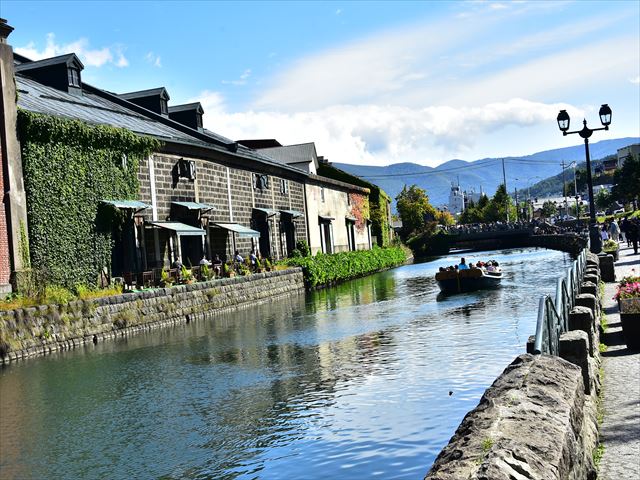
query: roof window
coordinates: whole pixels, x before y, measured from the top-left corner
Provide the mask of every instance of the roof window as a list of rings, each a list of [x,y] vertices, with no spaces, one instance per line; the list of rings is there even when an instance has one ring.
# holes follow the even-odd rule
[[[80,70],[74,66],[70,66],[67,70],[68,76],[68,84],[71,86],[80,88],[81,84],[80,83]]]

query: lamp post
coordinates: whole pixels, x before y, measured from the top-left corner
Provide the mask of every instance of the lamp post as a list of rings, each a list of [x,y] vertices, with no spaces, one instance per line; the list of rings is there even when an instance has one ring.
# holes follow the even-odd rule
[[[557,119],[558,126],[564,136],[577,133],[584,139],[585,147],[588,192],[589,198],[590,222],[589,232],[590,240],[590,249],[592,253],[599,253],[602,249],[602,240],[596,222],[594,198],[593,197],[593,188],[591,170],[589,147],[589,138],[594,131],[605,130],[609,130],[609,126],[611,122],[612,111],[607,104],[603,104],[599,111],[600,118],[603,128],[588,129],[586,119],[583,120],[583,128],[578,131],[573,131],[569,132],[570,118],[566,110],[560,110]]]

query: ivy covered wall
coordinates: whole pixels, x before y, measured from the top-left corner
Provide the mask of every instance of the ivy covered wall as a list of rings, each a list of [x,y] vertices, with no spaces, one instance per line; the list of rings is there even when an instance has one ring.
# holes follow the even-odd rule
[[[18,133],[21,144],[28,217],[31,265],[46,276],[47,282],[72,287],[79,282],[90,286],[96,283],[100,270],[104,267],[111,267],[112,229],[117,228],[122,220],[117,210],[100,204],[102,199],[137,199],[139,187],[137,173],[139,160],[160,148],[159,140],[139,136],[125,129],[101,125],[91,125],[78,121],[18,110]]]

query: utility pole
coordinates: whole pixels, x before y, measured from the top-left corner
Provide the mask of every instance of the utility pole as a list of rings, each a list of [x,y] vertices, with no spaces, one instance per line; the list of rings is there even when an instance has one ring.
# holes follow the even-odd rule
[[[566,194],[565,173],[565,166],[564,159],[561,164],[562,165],[562,169],[563,189],[564,202],[565,210],[565,215],[568,215],[568,208]]]
[[[518,194],[517,189],[515,186],[514,188],[515,201],[516,209],[516,221],[520,220],[519,219],[519,213]]]
[[[507,193],[506,206],[506,222],[509,223],[509,201],[507,185],[506,180],[506,174],[505,169],[504,158],[502,158],[503,181],[505,188],[505,192]]]

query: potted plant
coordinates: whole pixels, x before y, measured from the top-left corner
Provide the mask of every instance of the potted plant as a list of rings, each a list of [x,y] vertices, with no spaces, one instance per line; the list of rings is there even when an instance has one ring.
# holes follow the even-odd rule
[[[186,284],[190,284],[194,282],[192,271],[188,269],[183,265],[181,268],[181,277],[182,283]]]
[[[232,278],[235,276],[235,272],[232,267],[232,266],[229,265],[229,263],[224,263],[223,266],[224,277]]]
[[[173,279],[169,274],[169,273],[166,268],[163,268],[161,272],[160,286],[164,288],[167,287],[171,287],[173,284]]]
[[[619,257],[619,243],[613,240],[605,240],[603,244],[603,251],[608,254],[610,254],[614,257],[614,261],[618,261]]]
[[[265,257],[264,262],[266,272],[267,271],[271,271],[272,267],[272,265],[269,259],[270,258]]]
[[[630,349],[640,349],[640,277],[636,277],[630,276],[623,279],[618,285],[616,294],[614,298],[618,300],[620,311],[620,316],[625,342]]]
[[[214,276],[214,272],[207,264],[203,264],[201,267],[201,274],[202,280],[207,281],[211,280]]]

